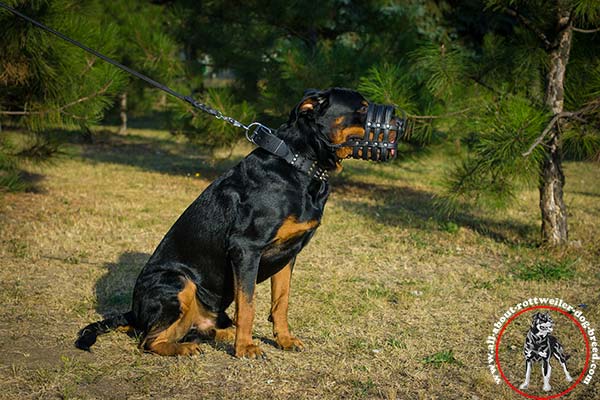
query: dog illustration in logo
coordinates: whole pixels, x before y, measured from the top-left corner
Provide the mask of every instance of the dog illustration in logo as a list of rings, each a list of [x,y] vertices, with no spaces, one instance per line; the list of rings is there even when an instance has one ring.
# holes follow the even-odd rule
[[[526,365],[526,370],[525,381],[520,385],[519,389],[525,389],[529,386],[532,367],[533,362],[542,362],[543,382],[543,391],[551,391],[550,379],[551,373],[551,366],[550,361],[553,356],[557,358],[564,370],[566,382],[570,382],[573,380],[567,369],[566,362],[568,356],[565,354],[562,346],[555,337],[551,335],[553,330],[554,322],[548,312],[544,313],[537,313],[533,315],[531,327],[527,334],[524,346],[524,353]]]

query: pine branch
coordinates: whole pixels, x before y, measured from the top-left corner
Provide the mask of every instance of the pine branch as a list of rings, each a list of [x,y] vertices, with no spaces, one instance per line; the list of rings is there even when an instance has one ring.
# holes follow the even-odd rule
[[[87,61],[86,66],[82,71],[80,75],[80,77],[82,77],[90,71],[94,65],[97,59],[97,57],[93,56],[89,58],[86,58]]]
[[[528,29],[531,31],[543,42],[546,49],[549,49],[553,47],[552,44],[544,33],[538,28],[535,25],[532,21],[521,14],[515,9],[509,7],[505,7],[504,10],[507,14],[515,18],[520,22]]]
[[[522,154],[523,157],[529,156],[532,152],[543,140],[547,134],[551,131],[558,120],[564,117],[570,116],[572,113],[562,112],[555,115],[551,120],[542,133],[534,142],[525,153]]]
[[[600,32],[600,27],[593,29],[585,29],[574,27],[572,27],[573,31],[579,32],[582,33],[593,33]]]
[[[490,85],[486,83],[480,78],[476,76],[469,76],[468,78],[478,84],[492,93],[498,96],[502,96],[504,94]]]
[[[407,114],[407,118],[415,120],[422,120],[441,119],[446,118],[457,115],[463,114],[472,109],[474,107],[469,107],[462,110],[457,111],[441,115],[415,115]]]
[[[42,115],[57,111],[66,114],[64,111],[69,108],[76,105],[94,98],[100,96],[106,92],[112,84],[114,80],[110,80],[99,90],[89,95],[80,98],[55,109],[51,109],[35,111],[0,111],[0,115],[24,116],[27,115]]]
[[[576,119],[582,122],[587,123],[588,121],[583,118],[583,116],[596,112],[600,109],[600,97],[588,103],[586,106],[579,110],[574,112],[562,112],[555,115],[550,121],[539,137],[536,139],[525,153],[522,153],[522,156],[526,157],[530,155],[535,148],[543,141],[546,136],[554,127],[560,119],[565,118],[569,118]]]

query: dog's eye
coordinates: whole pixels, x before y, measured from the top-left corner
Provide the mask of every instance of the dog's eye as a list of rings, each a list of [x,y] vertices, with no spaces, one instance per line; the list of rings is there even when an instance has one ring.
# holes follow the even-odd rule
[[[367,113],[368,109],[368,106],[364,105],[358,110],[358,113]]]

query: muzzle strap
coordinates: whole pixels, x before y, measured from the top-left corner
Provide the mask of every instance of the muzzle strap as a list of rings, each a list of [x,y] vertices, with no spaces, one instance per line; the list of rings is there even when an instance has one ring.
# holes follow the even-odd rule
[[[364,128],[365,134],[362,140],[354,140],[343,144],[342,146],[354,148],[351,155],[352,158],[377,161],[387,161],[396,158],[398,142],[403,133],[405,124],[405,118],[392,122],[394,115],[394,107],[390,105],[384,105],[371,103],[368,108]],[[395,131],[395,135],[391,134]]]

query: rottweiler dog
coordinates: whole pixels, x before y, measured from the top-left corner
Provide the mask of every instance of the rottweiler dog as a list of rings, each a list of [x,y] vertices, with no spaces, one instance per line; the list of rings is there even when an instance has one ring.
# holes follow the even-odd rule
[[[233,341],[235,357],[261,358],[264,354],[251,337],[255,312],[255,285],[271,278],[271,304],[269,320],[273,323],[273,332],[277,346],[284,350],[303,350],[304,344],[290,332],[287,317],[291,275],[297,255],[309,242],[320,224],[330,189],[329,182],[309,175],[259,146],[234,167],[215,180],[184,212],[166,234],[140,273],[135,284],[131,312],[88,325],[80,331],[75,346],[88,351],[99,335],[114,329],[135,331],[141,338],[140,347],[147,351],[162,355],[195,355],[201,351],[198,344],[185,338],[191,329],[220,341]],[[354,138],[362,138],[365,133],[365,121],[369,102],[357,92],[347,89],[333,88],[307,94],[292,111],[288,121],[275,132],[294,152],[316,162],[325,171],[339,170],[343,159],[351,156],[352,148],[336,146]],[[224,311],[235,301],[235,322]],[[391,142],[396,141],[396,133],[392,132]]]
[[[572,378],[567,369],[566,362],[568,357],[564,352],[563,348],[559,341],[551,333],[553,332],[554,322],[550,314],[546,313],[535,313],[532,318],[531,326],[527,334],[524,346],[524,354],[526,365],[525,381],[518,387],[523,390],[529,386],[531,372],[533,362],[542,362],[543,382],[543,391],[551,391],[550,379],[551,373],[551,366],[550,362],[553,356],[558,360],[562,367],[567,382],[572,382]]]

